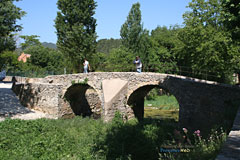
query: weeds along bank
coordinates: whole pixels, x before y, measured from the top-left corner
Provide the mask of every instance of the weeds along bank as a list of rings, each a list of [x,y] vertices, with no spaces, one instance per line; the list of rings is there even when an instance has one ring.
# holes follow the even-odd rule
[[[12,120],[8,119],[0,123],[0,159],[67,159],[71,160],[76,159],[134,159],[139,160],[144,159],[164,159],[168,158],[175,159],[213,159],[216,155],[221,145],[225,138],[225,134],[221,131],[214,132],[210,138],[204,139],[201,136],[201,131],[196,131],[196,133],[188,133],[187,128],[185,129],[177,128],[176,122],[168,120],[164,121],[149,119],[144,119],[144,121],[139,123],[136,119],[131,120],[124,123],[120,114],[116,114],[112,122],[110,123],[104,123],[100,120],[95,120],[87,118],[76,117],[73,119],[66,119],[52,120],[42,119],[30,121],[16,120]]]

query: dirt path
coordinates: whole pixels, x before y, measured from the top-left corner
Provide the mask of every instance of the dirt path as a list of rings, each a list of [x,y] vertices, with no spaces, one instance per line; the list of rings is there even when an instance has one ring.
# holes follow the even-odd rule
[[[14,119],[17,118],[27,120],[42,118],[53,118],[53,117],[44,113],[37,111],[31,110],[22,106],[19,101],[17,97],[12,91],[11,89],[12,83],[6,83],[0,82],[0,121],[2,121],[7,117]]]

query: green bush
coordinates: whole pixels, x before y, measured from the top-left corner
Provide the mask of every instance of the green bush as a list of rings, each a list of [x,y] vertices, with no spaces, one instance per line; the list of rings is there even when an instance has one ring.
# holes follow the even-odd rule
[[[0,123],[0,160],[23,159],[35,160],[42,159],[46,160],[59,159],[73,160],[84,159],[90,160],[95,159],[129,159],[138,160],[165,159],[170,157],[173,159],[193,159],[197,157],[197,159],[214,159],[221,146],[221,143],[225,140],[226,134],[214,131],[210,139],[204,139],[195,137],[195,140],[191,139],[193,147],[189,153],[174,154],[168,153],[160,153],[160,148],[164,145],[176,145],[174,134],[174,131],[178,128],[176,122],[168,120],[164,121],[151,119],[146,119],[140,123],[135,119],[125,122],[122,115],[118,111],[111,123],[104,123],[100,120],[95,120],[87,118],[76,117],[72,119],[66,119],[52,120],[42,119],[29,121],[8,119]],[[179,132],[180,136],[184,134]]]

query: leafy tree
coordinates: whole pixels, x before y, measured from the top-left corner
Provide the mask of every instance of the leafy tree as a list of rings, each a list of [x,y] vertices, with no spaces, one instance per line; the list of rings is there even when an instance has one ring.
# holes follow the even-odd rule
[[[240,2],[235,0],[222,0],[222,9],[223,23],[226,31],[230,33],[233,40],[230,47],[231,47],[233,58],[231,62],[232,66],[233,64],[234,72],[240,74],[240,34]]]
[[[166,27],[158,27],[154,30],[152,30],[151,35],[150,41],[151,46],[149,47],[148,62],[148,66],[150,71],[167,72],[172,71],[176,69],[176,64],[175,53],[174,51],[175,47],[179,41],[177,37],[178,30],[179,30],[178,26],[173,26],[175,27],[170,27],[169,29]]]
[[[25,36],[21,36],[19,37],[25,40],[25,42],[20,44],[22,45],[21,46],[22,50],[24,50],[29,47],[32,46],[37,45],[41,45],[40,41],[38,40],[40,39],[36,39],[40,36],[34,35],[30,35],[32,36],[23,35]]]
[[[96,46],[96,35],[95,31],[96,25],[96,20],[93,16],[95,13],[96,3],[92,0],[58,0],[57,4],[59,11],[56,18],[55,22],[55,26],[57,31],[57,38],[58,36],[57,44],[58,48],[68,57],[72,64],[72,68],[74,72],[80,71],[80,65],[82,65],[83,60],[85,57],[90,60],[92,56],[95,52]]]
[[[121,39],[116,39],[110,38],[112,39],[101,39],[97,41],[97,45],[96,50],[98,52],[104,53],[108,55],[109,55],[109,52],[114,48],[119,48],[121,44]]]
[[[107,57],[106,53],[98,52],[94,54],[93,55],[90,67],[91,67],[91,71],[104,71],[105,67],[105,63],[107,59]]]
[[[20,1],[18,0],[1,0],[0,3],[0,54],[1,54],[6,50],[13,51],[15,50],[15,46],[14,33],[19,31],[23,28],[21,26],[16,24],[16,21],[21,19],[22,16],[24,16],[25,12],[23,12],[20,8],[16,7],[13,3],[15,1]]]
[[[121,27],[120,33],[122,40],[122,45],[131,50],[136,54],[140,53],[139,52],[139,47],[141,39],[141,35],[143,31],[143,26],[141,22],[141,16],[140,3],[137,3],[133,4],[126,21]]]
[[[118,48],[111,50],[110,54],[107,59],[105,65],[105,70],[108,71],[112,72],[129,71],[133,71],[134,67],[133,63],[133,59],[134,55],[132,51],[122,46],[119,48]]]
[[[188,6],[193,10],[184,14],[184,23],[187,25],[179,31],[178,36],[181,42],[176,49],[178,61],[178,65],[181,65],[189,67],[187,70],[191,76],[195,76],[206,79],[207,77],[201,77],[205,74],[214,75],[214,77],[208,77],[214,80],[225,82],[229,82],[229,78],[233,71],[233,67],[231,63],[233,56],[233,52],[231,48],[231,39],[228,33],[224,31],[222,24],[221,9],[220,0],[210,0],[206,1],[202,0],[193,0]],[[193,72],[196,75],[192,75]]]
[[[1,55],[0,53],[0,68],[4,68],[7,71],[11,70],[14,71],[12,70],[16,71],[21,70],[21,69],[23,65],[23,63],[18,61],[18,59],[17,61],[18,55],[12,51],[4,51],[4,53],[3,51]]]
[[[14,50],[15,48],[15,42],[13,38],[14,35],[13,32],[17,32],[21,30],[22,28],[21,26],[16,24],[16,21],[22,17],[25,13],[26,12],[21,11],[21,9],[17,7],[12,3],[15,1],[20,1],[18,0],[1,0],[0,7],[0,53],[5,50]]]
[[[239,43],[240,41],[240,2],[236,0],[222,0],[223,14],[224,19],[223,21],[225,26],[232,34],[233,39],[238,41]]]
[[[184,14],[183,13],[184,22],[186,25],[191,26],[197,26],[201,24],[201,25],[206,26],[210,25],[215,27],[217,30],[217,28],[221,28],[222,24],[221,7],[221,0],[192,0],[187,7],[191,9],[191,11],[189,11]]]
[[[64,63],[64,59],[62,53],[54,49],[46,48],[41,45],[36,45],[34,46],[29,47],[24,51],[32,56],[30,58],[27,62],[29,66],[27,70],[32,70],[39,71],[37,70],[45,71],[49,71],[57,73],[63,73]]]

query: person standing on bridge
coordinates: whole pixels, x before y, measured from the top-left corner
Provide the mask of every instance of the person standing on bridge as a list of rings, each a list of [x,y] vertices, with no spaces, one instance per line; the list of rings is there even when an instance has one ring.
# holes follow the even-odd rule
[[[90,70],[90,66],[89,63],[85,57],[83,65],[84,67],[84,73],[88,73],[88,70]]]
[[[141,73],[142,69],[142,64],[139,56],[136,56],[136,60],[135,58],[134,63],[136,66],[136,71],[139,73]]]

